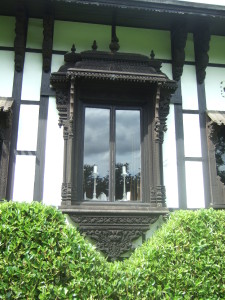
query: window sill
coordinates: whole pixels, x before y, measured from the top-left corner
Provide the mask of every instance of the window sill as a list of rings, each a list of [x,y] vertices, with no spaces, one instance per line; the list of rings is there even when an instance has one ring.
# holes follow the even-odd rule
[[[130,201],[124,202],[108,202],[104,201],[98,202],[99,201],[94,202],[88,201],[84,201],[82,202],[78,202],[77,204],[73,205],[61,205],[59,208],[62,212],[70,215],[71,214],[81,214],[79,213],[92,214],[94,213],[99,214],[103,213],[124,214],[136,214],[143,215],[156,214],[163,215],[161,214],[166,214],[170,211],[165,207],[155,207],[147,203],[134,202]]]

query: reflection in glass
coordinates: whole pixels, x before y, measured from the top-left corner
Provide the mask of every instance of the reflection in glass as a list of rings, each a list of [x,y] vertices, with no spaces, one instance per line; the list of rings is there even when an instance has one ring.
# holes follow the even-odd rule
[[[136,201],[141,199],[141,178],[140,174],[141,168],[141,161],[140,138],[140,110],[116,110],[116,154],[115,177],[115,200],[127,201],[132,200]]]
[[[84,159],[83,186],[84,200],[100,200],[107,201],[109,193],[109,131],[110,111],[109,109],[95,108],[85,108],[85,121],[84,144]]]

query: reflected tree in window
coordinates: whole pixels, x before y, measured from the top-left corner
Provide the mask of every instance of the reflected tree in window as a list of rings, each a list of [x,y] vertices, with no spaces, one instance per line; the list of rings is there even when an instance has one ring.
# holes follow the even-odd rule
[[[128,195],[126,200],[133,200],[135,201],[140,200],[140,172],[134,175],[129,172],[129,165],[127,162],[125,165],[118,163],[115,169],[116,187],[115,197],[116,195],[116,200],[123,200],[124,184],[124,179],[122,175],[124,165],[126,168],[127,174],[125,179],[125,183],[126,191],[127,195]],[[84,196],[85,200],[89,200],[93,199],[94,185],[94,178],[93,173],[94,165],[84,164],[84,173],[83,184]],[[101,177],[97,174],[96,183],[96,196],[98,200],[108,201],[109,183],[109,175]]]

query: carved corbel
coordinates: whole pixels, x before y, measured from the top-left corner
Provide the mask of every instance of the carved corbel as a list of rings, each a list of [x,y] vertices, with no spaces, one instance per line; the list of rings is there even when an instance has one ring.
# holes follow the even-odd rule
[[[209,61],[209,56],[208,56],[210,37],[210,32],[208,24],[201,24],[195,29],[194,34],[194,39],[195,59],[196,68],[197,80],[199,84],[203,83],[206,75],[206,71],[205,71]]]
[[[15,69],[17,72],[21,72],[23,70],[25,54],[26,44],[27,27],[28,21],[27,14],[26,16],[24,5],[23,6],[21,2],[19,6],[17,9],[16,16],[15,37],[14,41],[15,59],[14,57],[15,65]]]
[[[43,20],[43,39],[42,50],[43,64],[43,68],[44,72],[49,72],[51,67],[52,54],[53,36],[54,21],[53,16],[49,15],[46,15]]]
[[[66,125],[66,121],[68,120],[68,113],[69,107],[68,102],[68,89],[64,88],[57,88],[56,91],[56,103],[59,116],[59,121],[58,123],[59,127]]]
[[[123,253],[128,251],[132,249],[132,241],[136,239],[149,229],[150,225],[157,221],[159,215],[154,214],[147,216],[140,216],[136,215],[132,216],[123,215],[119,216],[111,215],[103,215],[99,216],[95,215],[87,215],[83,214],[79,216],[70,214],[70,216],[73,221],[79,225],[79,231],[83,233],[93,240],[94,240],[98,249],[104,253],[111,261],[119,258]]]
[[[169,109],[170,97],[163,95],[163,94],[160,90],[160,86],[158,86],[156,96],[155,115],[155,141],[162,144],[164,140],[164,132],[168,131],[167,130],[167,124],[166,126],[167,117],[169,113]]]
[[[187,37],[187,29],[186,24],[178,24],[178,23],[172,27],[171,34],[171,40],[172,60],[172,67],[173,79],[177,81],[179,81],[181,76],[182,76],[184,63],[185,61],[185,49]]]

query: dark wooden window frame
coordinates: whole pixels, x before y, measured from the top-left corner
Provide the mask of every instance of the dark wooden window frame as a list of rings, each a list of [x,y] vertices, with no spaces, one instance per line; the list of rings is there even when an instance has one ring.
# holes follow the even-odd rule
[[[6,199],[6,194],[8,179],[9,158],[10,150],[11,139],[12,123],[12,114],[13,100],[12,98],[8,98],[0,97],[0,202],[2,199]]]
[[[150,58],[140,55],[111,52],[111,53],[93,50],[75,54],[75,47],[72,47],[71,52],[65,55],[65,63],[59,70],[51,75],[51,84],[56,91],[56,101],[59,114],[59,125],[64,127],[64,170],[62,188],[62,202],[60,208],[63,212],[69,214],[73,221],[78,224],[79,230],[95,241],[98,248],[107,254],[110,259],[118,258],[122,253],[129,250],[132,246],[131,241],[140,236],[149,228],[150,224],[156,221],[160,215],[167,215],[165,188],[163,182],[163,169],[162,146],[171,95],[177,87],[176,83],[160,71],[161,62],[155,59],[153,54]],[[134,107],[141,108],[143,112],[141,120],[142,124],[141,146],[142,150],[142,175],[143,197],[142,202],[130,201],[125,202],[93,201],[83,201],[83,186],[82,182],[83,166],[84,120],[84,106],[96,105],[117,105],[123,107]]]
[[[221,126],[225,126],[225,112],[211,111],[207,112],[206,119],[207,140],[208,144],[208,153],[209,167],[210,187],[211,201],[210,206],[214,208],[219,208],[217,209],[225,208],[225,186],[217,172],[215,151],[217,139],[217,129]]]
[[[130,104],[125,102],[122,106],[119,101],[114,100],[112,103],[107,103],[107,99],[102,104],[98,103],[98,99],[91,101],[84,101],[80,100],[81,104],[83,107],[83,116],[85,116],[85,109],[88,108],[96,108],[109,109],[109,139],[110,137],[109,144],[109,202],[114,202],[118,200],[113,200],[115,195],[115,181],[116,147],[116,110],[135,110],[140,112],[140,138],[141,160],[141,170],[145,169],[144,168],[143,161],[142,157],[143,157],[143,106],[140,102]],[[82,136],[84,137],[85,127],[85,117],[83,121],[82,119],[82,124],[84,124],[83,128],[83,132]],[[142,198],[139,200],[132,200],[132,204],[133,202],[139,203],[143,202]],[[81,152],[84,153],[84,142]],[[82,185],[83,187],[83,180]],[[76,118],[76,116],[73,117]],[[142,176],[142,170],[141,173]],[[84,162],[83,165],[84,167]],[[141,184],[142,186],[142,181]],[[89,201],[91,200],[86,200]]]
[[[115,92],[115,86],[118,86],[118,83],[112,84],[110,82],[103,85],[101,81],[98,82],[94,81],[89,82],[85,80],[82,84],[89,87],[87,90],[83,91],[82,87],[79,88],[80,84],[77,82],[78,89],[77,96],[77,106],[74,111],[75,128],[77,126],[77,131],[82,133],[78,139],[74,139],[74,149],[79,149],[74,155],[72,165],[76,165],[76,162],[80,161],[79,169],[82,174],[83,166],[83,148],[84,126],[84,111],[85,107],[106,107],[113,106],[114,108],[127,109],[125,108],[138,109],[141,111],[141,165],[143,183],[142,184],[143,195],[141,203],[139,200],[138,204],[145,203],[150,203],[150,195],[151,191],[145,187],[150,181],[149,188],[154,185],[154,177],[151,173],[152,169],[152,162],[154,154],[149,146],[154,144],[154,139],[153,134],[154,130],[153,125],[154,127],[154,89],[143,86],[131,84],[123,84]],[[90,206],[95,205],[103,205],[102,202],[98,203],[95,201],[84,201],[82,196],[83,196],[82,188],[78,188],[83,186],[82,176],[73,176],[73,185],[76,186],[78,191],[74,198],[75,198],[77,203]],[[113,202],[114,208],[122,205],[122,203],[116,202],[111,201],[104,204],[110,206]],[[160,206],[165,207],[165,202],[162,201],[161,206],[159,201],[154,203],[152,198],[152,206],[158,207]],[[123,205],[130,206],[137,203],[134,201],[130,201]],[[127,96],[121,95],[121,89]],[[98,93],[94,92],[92,88],[97,89]],[[111,191],[113,188],[111,182],[110,181],[111,187]],[[112,200],[113,196],[111,193],[110,197]],[[110,171],[113,172],[113,166]],[[111,94],[115,94],[111,98]]]

